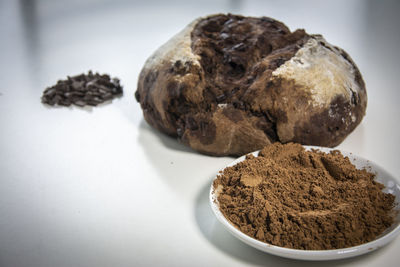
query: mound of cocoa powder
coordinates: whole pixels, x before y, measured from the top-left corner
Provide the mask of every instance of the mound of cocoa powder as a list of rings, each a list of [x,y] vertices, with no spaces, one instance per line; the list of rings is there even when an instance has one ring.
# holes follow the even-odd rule
[[[365,243],[373,240],[394,222],[395,195],[382,192],[384,185],[374,181],[375,175],[365,170],[359,170],[345,157],[338,151],[334,151],[328,154],[315,150],[307,152],[301,145],[291,143],[283,145],[279,143],[275,143],[266,147],[260,152],[258,157],[248,156],[245,161],[223,170],[214,182],[214,188],[219,191],[217,199],[220,205],[220,209],[226,218],[244,233],[261,241],[278,246],[290,248],[310,250],[320,250],[344,248]]]

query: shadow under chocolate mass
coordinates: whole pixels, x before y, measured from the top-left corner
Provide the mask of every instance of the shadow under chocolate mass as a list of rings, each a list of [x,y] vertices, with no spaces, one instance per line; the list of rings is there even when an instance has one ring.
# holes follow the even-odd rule
[[[179,142],[177,138],[172,137],[162,133],[158,131],[152,127],[143,119],[142,119],[139,126],[140,130],[139,131],[139,139],[143,139],[144,138],[142,133],[147,132],[152,132],[161,142],[167,148],[179,151],[191,153],[195,153],[197,152],[187,146]]]
[[[169,187],[172,193],[176,193],[182,202],[192,201],[194,195],[197,191],[193,184],[200,179],[207,178],[210,174],[215,172],[215,168],[205,168],[201,164],[205,162],[209,162],[211,158],[204,159],[205,156],[198,153],[194,153],[190,148],[178,142],[176,139],[163,134],[155,130],[143,120],[139,123],[138,136],[138,143],[146,159],[150,164],[152,168],[157,174],[157,178]]]

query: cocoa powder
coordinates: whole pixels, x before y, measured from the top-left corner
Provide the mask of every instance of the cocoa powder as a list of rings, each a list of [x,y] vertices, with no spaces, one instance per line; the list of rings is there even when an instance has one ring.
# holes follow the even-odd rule
[[[221,188],[217,198],[222,212],[229,221],[244,233],[261,241],[278,246],[290,248],[310,250],[322,250],[343,248],[362,244],[373,240],[394,222],[394,195],[382,192],[384,186],[374,180],[375,175],[365,170],[359,170],[345,157],[338,151],[327,153],[314,150],[306,151],[301,145],[292,143],[283,145],[279,143],[275,143],[261,150],[257,158],[251,155],[247,156],[246,160],[223,170],[214,182],[214,188]]]

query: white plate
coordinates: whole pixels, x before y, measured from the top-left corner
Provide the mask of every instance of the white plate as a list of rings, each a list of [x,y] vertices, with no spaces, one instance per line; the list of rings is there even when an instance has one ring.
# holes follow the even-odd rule
[[[260,250],[271,254],[288,258],[304,260],[329,260],[349,258],[367,253],[377,249],[391,242],[400,232],[400,212],[398,213],[392,226],[386,230],[383,234],[373,241],[360,245],[343,249],[325,250],[306,250],[292,249],[276,246],[259,241],[243,233],[234,226],[224,217],[219,208],[217,197],[217,193],[211,184],[210,197],[210,201],[211,207],[217,218],[227,229],[232,234],[237,238],[249,245]],[[348,152],[341,151],[344,156],[348,156],[351,162],[359,169],[365,168],[369,171],[377,174],[375,180],[385,185],[384,192],[388,192],[394,194],[396,203],[400,203],[400,186],[397,180],[377,164]],[[304,146],[308,150],[314,148],[324,152],[328,152],[335,149],[311,146]],[[242,156],[227,166],[232,166],[244,160],[246,156]],[[259,151],[250,154],[257,156]],[[394,208],[400,210],[400,204]]]

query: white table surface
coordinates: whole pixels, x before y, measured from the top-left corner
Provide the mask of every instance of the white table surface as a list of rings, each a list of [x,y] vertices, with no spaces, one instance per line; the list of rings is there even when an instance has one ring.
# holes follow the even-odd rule
[[[367,114],[362,123],[339,147],[374,161],[399,178],[400,167],[399,116],[400,35],[399,4],[394,1],[192,1],[77,1],[23,1],[1,0],[0,6],[0,266],[21,267],[76,266],[239,266],[254,265],[277,266],[400,266],[400,238],[380,250],[367,255],[346,260],[326,262],[303,262],[267,255],[248,246],[231,236],[214,217],[208,203],[208,189],[215,173],[234,159],[229,157],[215,158],[196,153],[176,141],[155,131],[145,123],[139,104],[134,99],[138,74],[145,60],[154,50],[196,17],[212,13],[229,12],[255,16],[264,15],[284,21],[291,29],[304,28],[310,33],[322,33],[328,41],[345,49],[357,63],[364,77],[369,98]],[[70,108],[48,108],[41,104],[40,97],[44,88],[67,76],[85,72],[90,69],[119,77],[124,87],[124,96],[107,105],[90,109]]]

